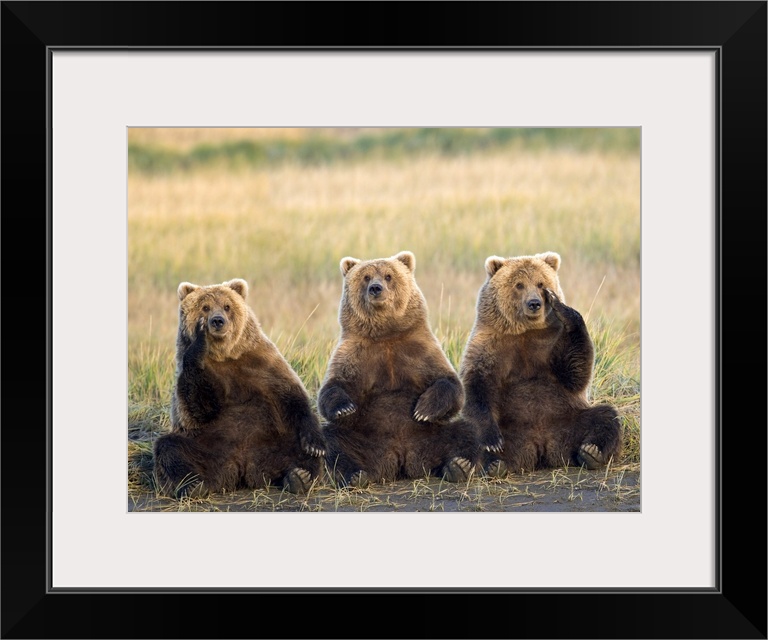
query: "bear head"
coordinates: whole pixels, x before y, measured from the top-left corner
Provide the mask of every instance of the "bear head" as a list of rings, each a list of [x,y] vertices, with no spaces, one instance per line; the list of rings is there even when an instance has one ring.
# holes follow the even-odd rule
[[[549,289],[557,295],[561,302],[566,303],[559,281],[558,273],[561,263],[561,258],[559,254],[550,251],[529,256],[522,256],[506,258],[491,256],[486,259],[485,266],[487,278],[480,291],[477,309],[479,321],[505,333],[518,334],[528,330],[546,327],[549,315],[552,311],[544,290]]]
[[[415,280],[415,255],[409,251],[402,251],[392,257],[368,260],[346,257],[340,261],[340,268],[344,279],[342,296],[339,313],[339,320],[342,328],[372,334],[378,334],[405,329],[422,320],[426,314],[426,302]]]
[[[180,328],[189,339],[195,337],[196,325],[203,321],[207,327],[207,334],[212,344],[236,343],[240,340],[252,315],[245,301],[248,291],[248,286],[245,280],[237,278],[220,284],[202,286],[183,281],[178,288]]]

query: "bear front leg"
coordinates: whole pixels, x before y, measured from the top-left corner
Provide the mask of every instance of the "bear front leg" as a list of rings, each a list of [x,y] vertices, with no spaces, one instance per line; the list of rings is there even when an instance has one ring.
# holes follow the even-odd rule
[[[321,388],[318,397],[318,410],[321,416],[327,420],[334,421],[338,419],[352,414],[357,410],[357,406],[350,397],[339,381],[335,380],[331,380]]]
[[[207,326],[204,318],[201,318],[195,326],[195,335],[183,356],[181,369],[177,382],[177,396],[188,414],[195,422],[204,423],[212,421],[220,412],[219,391],[214,383],[206,373],[203,366],[203,359],[207,350]]]
[[[200,317],[195,325],[195,329],[194,334],[191,339],[185,340],[189,343],[183,354],[182,362],[184,369],[193,369],[202,368],[202,362],[207,350],[207,324],[204,317]]]
[[[417,402],[412,417],[418,422],[431,422],[448,419],[457,414],[463,406],[463,390],[457,377],[445,377],[437,380],[433,383],[422,393]]]
[[[490,380],[476,372],[469,372],[464,378],[465,404],[463,410],[463,416],[469,421],[476,426],[481,447],[484,451],[496,453],[501,452],[503,448],[503,438],[495,416],[494,408],[498,401],[498,392],[497,385],[493,384]]]
[[[550,357],[550,366],[552,371],[557,378],[567,389],[577,392],[585,390],[591,381],[594,362],[594,346],[587,329],[585,321],[579,312],[561,302],[554,292],[549,289],[545,289],[546,298],[556,318],[561,322],[564,329],[555,346]]]
[[[323,457],[326,452],[326,443],[318,421],[313,412],[308,398],[301,389],[294,388],[288,391],[281,404],[284,422],[291,426],[298,435],[302,450],[307,454],[313,457]]]

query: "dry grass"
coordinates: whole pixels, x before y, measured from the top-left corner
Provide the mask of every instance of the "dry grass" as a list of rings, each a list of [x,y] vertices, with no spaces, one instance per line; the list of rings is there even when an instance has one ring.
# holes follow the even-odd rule
[[[237,491],[214,494],[203,498],[170,499],[156,494],[152,472],[151,443],[130,441],[129,446],[129,511],[194,512],[234,512],[247,511],[270,512],[434,512],[438,513],[605,511],[640,511],[640,485],[639,464],[611,465],[601,471],[588,471],[581,468],[565,467],[496,479],[474,477],[464,483],[452,484],[433,477],[384,483],[361,489],[337,489],[327,478],[316,482],[306,495],[297,496],[276,488]]]
[[[241,276],[251,283],[251,301],[267,332],[294,334],[310,313],[318,307],[305,329],[314,338],[332,338],[336,331],[336,311],[342,282],[337,263],[346,255],[364,258],[387,256],[407,248],[417,255],[417,278],[427,298],[434,319],[448,329],[466,330],[473,321],[475,295],[485,276],[483,266],[487,255],[516,255],[548,250],[559,251],[563,258],[561,278],[570,305],[606,316],[636,333],[639,327],[639,159],[590,157],[562,152],[535,156],[497,154],[472,158],[421,158],[394,166],[380,161],[349,166],[315,167],[282,166],[273,170],[235,173],[221,170],[129,180],[129,331],[136,336],[151,334],[161,345],[173,340],[176,325],[175,290],[182,279],[205,285]]]

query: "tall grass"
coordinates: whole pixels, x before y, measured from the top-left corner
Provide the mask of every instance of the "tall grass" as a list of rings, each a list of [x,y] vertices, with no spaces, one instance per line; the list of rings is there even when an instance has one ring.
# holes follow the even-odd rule
[[[133,129],[129,133],[128,220],[128,272],[129,424],[140,430],[163,430],[172,386],[178,310],[176,290],[182,280],[206,285],[242,276],[250,285],[249,301],[266,332],[291,362],[313,396],[317,392],[338,333],[337,317],[342,281],[338,261],[349,255],[362,259],[389,256],[407,248],[416,254],[416,278],[428,301],[431,324],[456,368],[474,319],[476,295],[485,278],[484,261],[490,255],[512,256],[551,250],[562,254],[561,280],[567,303],[586,315],[597,349],[593,399],[617,403],[631,436],[627,459],[639,459],[640,215],[640,164],[637,130],[361,130],[357,131]],[[278,158],[269,155],[276,147],[287,150]]]

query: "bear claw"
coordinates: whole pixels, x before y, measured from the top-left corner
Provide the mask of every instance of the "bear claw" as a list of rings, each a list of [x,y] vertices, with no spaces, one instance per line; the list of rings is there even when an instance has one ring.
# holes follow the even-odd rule
[[[326,451],[322,444],[306,442],[304,438],[302,437],[301,443],[303,451],[313,457],[322,457],[326,455]]]
[[[503,450],[503,440],[499,439],[497,442],[490,444],[485,445],[485,449],[487,452],[498,453]]]
[[[354,403],[352,403],[343,406],[337,410],[334,415],[337,418],[346,416],[353,413],[358,409]]]
[[[414,416],[415,420],[421,422],[426,422],[430,421],[430,417],[429,416],[425,416],[418,412],[414,414]]]
[[[310,472],[302,468],[296,467],[289,471],[285,476],[283,482],[284,489],[295,494],[303,494],[307,492],[311,484],[312,478]]]
[[[591,470],[597,469],[605,464],[605,459],[603,453],[595,444],[589,443],[584,443],[581,446],[577,454],[577,459],[579,463]]]
[[[504,442],[503,438],[497,427],[489,427],[484,434],[481,440],[481,446],[488,452],[498,453],[502,451]]]
[[[468,480],[474,470],[474,466],[469,459],[461,457],[454,457],[446,464],[443,470],[443,478],[449,482],[460,482]]]

